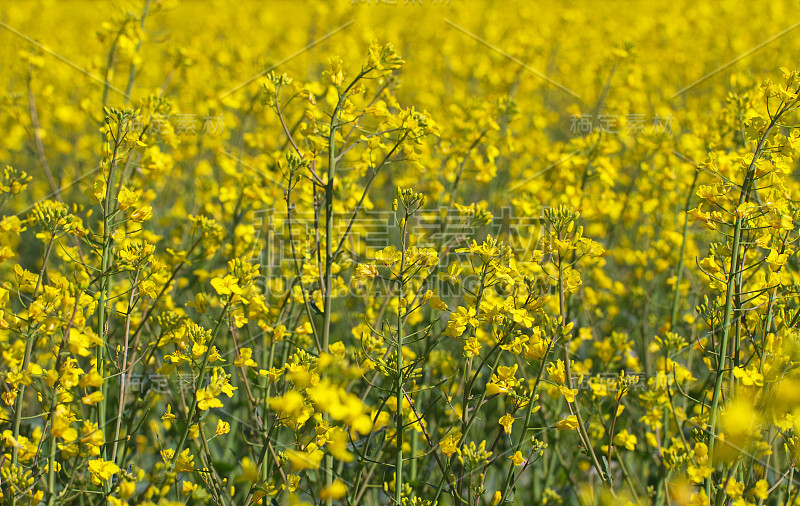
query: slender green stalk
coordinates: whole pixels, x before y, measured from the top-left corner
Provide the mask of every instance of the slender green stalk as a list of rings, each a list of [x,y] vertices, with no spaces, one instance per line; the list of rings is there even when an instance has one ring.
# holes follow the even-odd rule
[[[578,423],[578,433],[582,443],[591,460],[594,467],[604,484],[610,484],[610,477],[606,476],[602,469],[592,446],[577,400],[575,399],[573,411]],[[559,258],[558,267],[559,271],[558,278],[559,305],[561,317],[561,323],[564,328],[567,324],[566,315],[565,295],[564,282],[564,270],[563,259]],[[563,357],[565,372],[565,381],[568,389],[572,389],[572,384],[570,358],[568,348],[568,343],[563,343]]]
[[[728,343],[735,295],[734,290],[738,280],[742,273],[741,242],[743,217],[735,216],[733,243],[731,249],[731,261],[727,281],[724,314],[722,325],[722,338],[719,346],[718,363],[719,365],[716,374],[714,390],[710,412],[709,429],[709,455],[712,459],[716,433],[716,424],[722,385],[728,351]],[[751,162],[748,167],[741,189],[737,209],[748,200],[751,187],[754,181],[756,164],[772,129],[776,124],[782,113],[788,108],[788,104],[784,104],[775,114],[758,143]],[[706,482],[706,491],[710,501],[713,477],[709,476]]]
[[[523,443],[528,432],[528,428],[530,424],[530,420],[533,413],[533,407],[536,394],[540,382],[546,365],[548,357],[552,348],[553,339],[548,344],[545,354],[541,359],[541,364],[534,384],[531,393],[525,413],[524,422],[517,441],[511,451],[512,455],[521,449]],[[503,489],[500,504],[504,502],[510,491],[511,480],[513,479],[513,464],[510,464]]]
[[[215,341],[218,335],[223,321],[235,295],[231,294],[226,303],[218,319],[212,332],[203,361],[201,365],[197,383],[195,385],[192,402],[185,421],[184,429],[182,433],[177,447],[170,461],[170,468],[172,468],[184,446],[197,409],[198,401],[197,390],[202,387],[204,381],[207,368],[207,364]]]
[[[264,377],[265,384],[262,383],[265,391],[264,398],[264,426],[266,427],[267,420],[266,415],[269,409],[269,399],[270,401],[272,383],[270,379],[265,377]],[[270,337],[270,341],[268,354],[268,358],[262,361],[268,371],[273,367],[275,350],[275,341]],[[267,459],[262,467],[260,476],[262,480],[266,480],[268,478],[270,469],[269,459]],[[268,333],[264,333],[265,337]],[[266,351],[266,346],[263,347]]]
[[[401,261],[397,279],[398,283],[397,337],[396,346],[396,373],[397,377],[396,394],[396,424],[397,428],[396,443],[397,452],[396,457],[395,500],[398,506],[402,504],[403,460],[403,356],[402,352],[403,342],[403,321],[404,275],[406,256],[406,226],[409,215],[407,207],[401,229]]]
[[[443,489],[445,483],[449,483],[449,477],[450,471],[457,459],[451,458],[443,474],[437,487],[437,491],[432,502],[435,504]],[[458,444],[459,449],[465,443],[470,429],[478,416],[479,410],[475,408],[474,413],[465,424],[465,427],[462,422],[462,434]],[[512,324],[509,328],[508,332],[501,338],[496,346],[490,351],[485,360],[487,360],[499,347],[504,341],[507,336],[513,331],[515,324]],[[484,387],[476,404],[477,407],[483,406],[488,390]],[[502,356],[499,352],[495,357],[493,364],[491,365],[489,375],[496,369]],[[475,373],[470,384],[474,383],[480,368]],[[453,499],[459,499],[457,496]]]
[[[339,114],[349,92],[352,88],[364,74],[362,70],[339,97],[331,117],[329,128],[328,149],[328,173],[325,191],[325,225],[326,229],[325,242],[326,251],[324,285],[322,287],[323,307],[322,352],[327,352],[329,348],[332,306],[333,250],[333,223],[334,215],[333,210],[335,177],[336,173],[336,132],[339,127]],[[333,482],[333,459],[332,455],[326,455],[326,485],[331,486]],[[329,506],[333,503],[330,497],[326,502]]]
[[[217,470],[213,465],[213,459],[208,445],[208,441],[205,434],[202,423],[198,425],[200,440],[200,448],[206,460],[206,465],[213,477],[210,481],[213,486],[209,487],[216,497],[214,498],[217,503],[223,506],[226,504],[222,494],[225,490],[222,485],[222,479]]]
[[[19,385],[19,392],[16,399],[14,411],[13,428],[13,435],[14,441],[18,441],[19,437],[22,413],[23,401],[25,393],[25,384],[24,382]],[[21,370],[22,374],[27,374],[31,359],[35,337],[29,325],[28,332],[26,336],[26,343]],[[36,299],[50,256],[55,238],[55,233],[54,231],[46,248],[42,266],[32,298],[34,300]],[[18,445],[14,444],[12,448],[11,468],[15,469],[18,463]],[[16,495],[12,495],[11,499],[11,504],[16,504]]]
[[[327,183],[325,193],[325,215],[326,225],[325,246],[326,250],[324,286],[322,286],[323,308],[323,322],[321,351],[327,353],[329,346],[332,306],[332,289],[333,217],[334,187],[336,170],[335,137],[340,107],[344,99],[341,95],[331,117],[328,149],[329,153]],[[326,486],[330,487],[333,482],[333,459],[332,455],[325,455]],[[333,505],[330,497],[326,502],[327,506]]]
[[[111,461],[116,463],[121,469],[122,465],[122,453],[118,453],[119,440],[122,418],[126,400],[126,371],[128,368],[128,361],[129,340],[131,324],[131,317],[137,292],[137,286],[139,273],[138,270],[134,277],[128,303],[128,308],[125,329],[124,343],[122,352],[123,358],[121,367],[119,395],[119,401],[116,424],[114,432]],[[120,459],[116,459],[119,455]]]
[[[111,233],[110,229],[114,203],[112,199],[113,183],[119,150],[122,144],[123,129],[124,123],[117,117],[117,133],[114,139],[114,146],[112,156],[109,165],[109,170],[105,193],[105,198],[103,206],[103,234],[100,282],[98,309],[98,326],[97,333],[103,343],[95,348],[95,355],[97,372],[101,377],[105,377],[105,354],[107,343],[109,320],[106,306],[108,302],[111,284],[109,270],[113,260]],[[101,458],[106,461],[106,432],[105,428],[106,422],[106,398],[107,385],[105,380],[99,388],[103,398],[97,405],[95,417],[98,427],[104,435],[104,443],[101,447]],[[108,483],[104,484],[108,493]]]
[[[786,497],[785,506],[789,506],[790,502],[791,495],[791,491],[793,482],[794,469],[794,465],[793,465],[789,467],[791,469],[788,481],[787,480]]]

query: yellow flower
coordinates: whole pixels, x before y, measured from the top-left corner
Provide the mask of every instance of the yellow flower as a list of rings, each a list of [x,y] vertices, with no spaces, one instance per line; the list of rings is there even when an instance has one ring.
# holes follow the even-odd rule
[[[218,420],[215,431],[215,435],[217,436],[226,434],[230,432],[230,424],[221,420]]]
[[[227,275],[223,278],[218,277],[211,279],[211,285],[219,295],[232,295],[230,294],[242,295],[242,290],[238,284],[238,279],[233,276]]]
[[[394,246],[389,246],[375,253],[375,258],[376,260],[388,266],[401,260],[402,256],[402,253],[398,251]]]
[[[3,402],[7,405],[10,406],[15,402],[17,396],[17,392],[15,391],[12,391],[8,392],[4,392],[2,395]]]
[[[330,485],[324,487],[320,492],[320,499],[325,500],[331,499],[336,500],[340,499],[347,494],[347,488],[343,481],[337,479]]]
[[[765,479],[761,479],[756,482],[756,484],[753,490],[755,497],[761,500],[767,500],[769,495],[768,489],[769,491],[769,484]]]
[[[193,456],[190,454],[190,450],[186,449],[179,454],[177,459],[175,465],[174,471],[178,473],[185,472],[193,472],[194,470]]]
[[[124,210],[132,206],[137,202],[139,198],[137,194],[126,187],[122,186],[118,195],[119,209]]]
[[[243,457],[241,461],[242,470],[242,474],[235,479],[236,483],[241,483],[245,482],[250,483],[254,483],[259,481],[259,470],[257,464],[248,457]]]
[[[219,407],[223,407],[223,405],[210,390],[209,388],[202,388],[197,391],[197,405],[198,409],[203,410],[207,410],[211,408]]]
[[[346,349],[344,343],[340,341],[329,344],[329,352],[341,360],[344,356]]]
[[[81,399],[82,403],[88,405],[92,405],[96,404],[100,402],[104,399],[104,394],[100,391],[96,391],[85,396]]]
[[[127,498],[131,497],[135,493],[136,485],[134,481],[127,480],[123,480],[120,484],[120,490],[119,495],[123,498]]]
[[[745,386],[763,386],[764,378],[762,374],[758,372],[757,368],[753,366],[745,370],[735,365],[733,372],[734,377],[741,380],[741,384]]]
[[[460,325],[454,321],[451,320],[448,324],[444,333],[444,335],[448,337],[457,338],[461,336],[466,329],[466,326]]]
[[[283,375],[285,369],[272,367],[270,370],[259,370],[259,374],[266,377],[273,383],[277,382],[279,378]]]
[[[286,489],[291,492],[296,491],[300,484],[300,476],[292,474],[286,475],[286,482],[284,485]]]
[[[439,445],[443,454],[448,457],[457,452],[457,445],[460,438],[460,434],[449,434],[443,438]]]
[[[701,483],[711,475],[714,469],[708,465],[696,466],[690,463],[687,467],[687,477],[694,483]]]
[[[225,360],[221,358],[219,351],[216,346],[212,346],[208,354],[208,361],[209,363],[213,363],[217,361],[220,361],[225,362]]]
[[[465,354],[467,358],[478,356],[480,352],[481,346],[480,342],[475,337],[471,337],[466,340],[464,347]]]
[[[233,322],[236,328],[241,328],[249,322],[248,318],[246,317],[242,308],[233,311],[232,316]]]
[[[694,447],[694,452],[695,456],[699,461],[703,461],[707,458],[708,454],[708,446],[702,442],[697,442]]]
[[[776,271],[785,265],[788,259],[788,255],[780,253],[775,249],[771,249],[766,261],[772,271]]]
[[[376,268],[373,264],[359,264],[356,268],[356,279],[372,279],[378,275],[378,272]]]
[[[92,476],[92,482],[96,485],[100,485],[102,482],[107,480],[120,471],[119,467],[115,463],[98,459],[88,461],[88,468]]]
[[[279,414],[281,418],[286,417],[293,418],[298,416],[302,412],[304,404],[304,399],[302,395],[295,390],[289,390],[283,396],[270,398],[269,404],[269,408]]]
[[[505,433],[510,435],[512,432],[512,426],[514,419],[510,414],[506,413],[499,419],[500,426],[502,425]]]
[[[564,277],[564,290],[568,293],[575,293],[582,284],[581,276],[579,272],[573,269],[570,269],[565,272]]]
[[[559,385],[559,390],[565,398],[570,403],[574,402],[578,391],[577,389],[570,389],[563,385]]]
[[[348,435],[344,430],[334,427],[328,431],[328,435],[329,439],[326,446],[329,452],[338,460],[346,462],[351,462],[354,460],[354,456],[347,450],[349,443]]]
[[[98,451],[97,455],[99,455],[99,448],[104,442],[102,431],[98,430],[97,424],[89,422],[84,422],[82,429],[82,433],[81,442],[90,447],[96,448]]]
[[[198,488],[198,485],[192,483],[187,480],[183,480],[181,490],[183,494],[190,495]]]
[[[131,220],[138,223],[144,222],[152,217],[152,206],[142,206],[140,207],[136,207],[130,216]]]
[[[566,418],[558,422],[556,426],[558,430],[574,430],[578,427],[577,415],[571,415]]]
[[[169,463],[172,459],[174,455],[174,450],[169,448],[166,449],[162,450],[161,450],[160,454],[161,454],[162,459],[165,463]]]
[[[308,451],[301,451],[290,449],[285,452],[293,471],[319,468],[324,454],[322,451],[316,448],[313,448]]]
[[[446,303],[437,295],[433,295],[428,302],[431,307],[435,309],[440,310],[447,311],[448,307]]]
[[[450,320],[456,325],[460,327],[465,327],[469,325],[476,327],[479,325],[475,308],[471,307],[468,309],[459,305],[455,312],[451,313]]]
[[[541,337],[541,332],[538,327],[534,327],[532,335],[527,345],[527,348],[525,352],[525,358],[536,360],[541,360],[547,352],[548,348],[549,342]]]
[[[523,309],[512,309],[511,311],[512,317],[514,322],[518,323],[522,323],[525,327],[529,328],[533,325],[534,321],[533,316],[529,315],[527,309],[521,308]]]
[[[106,182],[101,178],[97,178],[94,182],[92,187],[83,193],[93,202],[97,204],[103,202],[105,198],[106,188]]]
[[[514,364],[513,366],[498,366],[496,370],[499,381],[506,381],[513,380],[518,368],[518,364]]]
[[[565,380],[565,371],[564,364],[562,360],[558,360],[555,364],[551,362],[547,367],[547,371],[550,379],[558,384],[564,384]]]
[[[737,482],[735,479],[731,478],[726,487],[725,492],[730,498],[735,499],[739,497],[743,494],[745,485],[743,482]]]
[[[188,302],[186,305],[195,309],[200,313],[206,313],[207,309],[207,300],[205,296],[201,293],[197,293],[195,296],[194,302]]]
[[[358,432],[363,434],[369,432],[372,428],[371,418],[365,414],[366,408],[359,397],[332,383],[326,379],[307,389],[307,395],[319,411],[329,414],[333,419],[343,421]]]
[[[206,352],[208,348],[204,344],[200,343],[194,343],[192,347],[192,356],[195,360],[199,360]]]
[[[59,437],[68,442],[70,441],[74,441],[78,436],[77,430],[70,426],[71,422],[75,420],[75,416],[62,404],[58,404],[54,412],[51,424],[52,424],[51,432],[55,437]]]
[[[518,466],[522,465],[525,461],[525,457],[522,455],[521,451],[517,451],[516,453],[509,457],[509,459],[513,461],[512,462],[514,466]]]
[[[239,351],[239,355],[234,362],[235,367],[257,367],[258,364],[252,359],[252,349],[243,347]]]
[[[629,434],[627,430],[620,430],[614,437],[614,444],[619,447],[623,447],[628,450],[633,451],[637,442],[637,438],[635,435]]]

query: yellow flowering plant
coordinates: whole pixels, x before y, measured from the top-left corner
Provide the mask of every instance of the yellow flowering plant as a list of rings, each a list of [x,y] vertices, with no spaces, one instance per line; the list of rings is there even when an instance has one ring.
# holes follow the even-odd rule
[[[39,0],[8,5],[0,22],[5,81],[0,110],[0,436],[0,501],[4,504],[433,505],[544,504],[797,505],[800,414],[798,177],[800,73],[788,65],[799,46],[790,23],[796,7],[784,2],[569,3],[553,8],[522,1],[362,0],[226,4],[154,0],[62,4]]]

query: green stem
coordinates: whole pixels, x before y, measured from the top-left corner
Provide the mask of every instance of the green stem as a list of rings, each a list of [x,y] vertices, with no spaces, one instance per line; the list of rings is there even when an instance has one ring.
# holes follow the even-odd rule
[[[487,394],[487,390],[485,387],[482,391],[474,410],[474,414],[470,417],[465,427],[462,422],[462,434],[458,444],[459,449],[466,441],[468,433],[479,413],[479,407],[483,405]],[[457,460],[456,458],[450,458],[447,467],[440,480],[433,501],[435,505],[446,483],[450,484],[448,478],[452,467]],[[512,333],[516,324],[512,323],[505,335],[501,338],[496,346],[490,351],[485,360],[489,359],[504,341],[506,337]],[[502,356],[498,352],[488,374],[490,377],[492,372],[496,370]],[[477,377],[478,373],[482,367],[483,363],[473,376],[473,380],[469,381],[471,385]],[[457,500],[461,500],[458,496],[453,498]]]
[[[326,253],[325,260],[325,277],[322,296],[323,296],[323,322],[321,351],[327,353],[329,345],[332,305],[332,296],[331,292],[332,284],[333,223],[333,215],[334,185],[336,169],[335,144],[335,135],[340,107],[343,100],[340,96],[331,118],[328,149],[329,153],[328,168],[328,174],[325,192],[326,229],[325,242]],[[333,482],[333,459],[331,455],[325,455],[326,486],[330,487]],[[332,497],[326,500],[326,506],[332,506]]]
[[[738,278],[741,274],[740,263],[740,247],[742,232],[742,217],[735,217],[733,244],[731,250],[731,259],[727,282],[724,315],[722,327],[722,337],[719,350],[719,365],[717,370],[711,408],[709,426],[709,458],[713,458],[713,451],[716,434],[715,428],[728,350],[728,341],[733,310],[734,290]],[[741,190],[737,209],[748,200],[749,192],[754,178],[756,163],[772,129],[775,125],[786,107],[782,107],[778,110],[762,136],[754,153],[753,158],[747,170]],[[706,492],[711,500],[712,477],[710,475],[706,482]]]
[[[104,359],[107,343],[109,319],[105,309],[108,301],[110,289],[110,276],[108,272],[113,260],[111,244],[111,216],[113,212],[112,205],[112,192],[114,175],[119,149],[122,143],[122,133],[123,123],[118,118],[117,134],[114,138],[114,147],[109,166],[109,172],[105,192],[105,199],[103,207],[103,247],[101,263],[100,296],[98,307],[98,328],[97,333],[103,343],[95,348],[95,355],[97,372],[101,377],[105,377]],[[105,428],[106,422],[106,397],[107,385],[105,380],[100,387],[103,398],[97,405],[96,417],[98,429],[103,433],[104,442],[100,449],[102,459],[106,461],[106,432]],[[109,491],[109,486],[107,482],[103,484],[107,494]]]
[[[20,390],[15,403],[13,427],[13,438],[16,443],[19,438],[22,414],[23,402],[25,391],[25,383],[21,382],[19,388]],[[29,324],[22,366],[20,372],[23,374],[27,374],[33,350],[35,338]],[[35,301],[43,279],[52,249],[55,238],[55,230],[49,241],[44,254],[43,263],[32,297]],[[15,444],[12,449],[11,469],[15,469],[18,463],[18,445]],[[16,504],[16,494],[11,495],[11,504]],[[14,487],[9,487],[10,494]]]
[[[594,467],[604,484],[610,485],[610,477],[606,476],[601,467],[593,448],[576,398],[574,402],[574,411],[578,424],[578,434],[587,453],[591,458]],[[561,323],[562,327],[567,327],[565,299],[564,278],[563,259],[559,258],[558,267],[559,271],[558,278],[559,305],[561,317]],[[572,389],[572,384],[570,360],[568,347],[568,343],[563,343],[563,357],[565,372],[565,381],[567,388]]]
[[[552,348],[553,340],[551,340],[544,355],[541,359],[541,363],[535,383],[534,383],[526,411],[523,426],[516,444],[511,451],[512,455],[519,451],[528,432],[528,428],[530,424],[530,420],[533,413],[533,406],[537,390],[543,374],[547,361],[549,355]],[[500,504],[504,502],[510,490],[511,481],[513,477],[514,464],[510,464],[503,489]]]
[[[339,98],[332,114],[329,128],[328,149],[328,177],[325,192],[325,213],[326,227],[325,246],[326,252],[324,285],[322,291],[324,309],[323,318],[322,341],[322,352],[328,353],[329,345],[332,307],[333,223],[334,186],[336,171],[336,152],[335,135],[338,128],[339,113],[349,91],[364,74],[362,70],[343,92],[339,94]],[[332,455],[326,455],[326,485],[331,486],[333,482],[333,459]],[[329,506],[333,504],[330,497],[325,503]]]
[[[396,372],[397,376],[396,395],[396,421],[397,431],[396,446],[397,450],[396,461],[395,494],[395,501],[398,506],[402,504],[402,488],[403,456],[403,357],[402,353],[403,339],[403,305],[401,302],[404,298],[404,284],[403,280],[406,256],[406,244],[405,240],[406,228],[406,221],[409,217],[407,209],[404,218],[401,231],[401,262],[397,280],[399,285],[398,294],[397,329],[396,356]]]
[[[215,341],[218,335],[223,320],[232,302],[234,295],[231,294],[226,303],[219,318],[214,327],[211,338],[209,341],[207,350],[200,368],[198,381],[195,385],[191,407],[187,414],[187,417],[183,431],[177,447],[170,461],[170,469],[172,469],[177,458],[182,450],[187,438],[197,407],[198,401],[197,390],[202,387],[204,380],[208,361]]]
[[[117,460],[117,456],[122,457],[122,453],[117,454],[122,418],[126,400],[126,372],[128,368],[128,364],[127,360],[128,356],[131,320],[137,289],[137,285],[139,277],[139,272],[137,271],[133,281],[128,304],[128,315],[126,319],[125,333],[123,349],[123,357],[120,378],[119,401],[116,424],[114,434],[111,461],[116,463],[122,469],[122,459]]]

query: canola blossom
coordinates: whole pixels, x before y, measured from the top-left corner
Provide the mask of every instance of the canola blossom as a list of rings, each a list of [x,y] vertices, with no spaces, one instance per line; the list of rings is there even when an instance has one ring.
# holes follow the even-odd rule
[[[463,506],[532,504],[754,506],[800,503],[800,232],[800,77],[795,2],[566,2],[562,5],[514,0],[356,0],[252,2],[129,0],[112,3],[33,1],[4,4],[0,21],[0,55],[5,77],[0,94],[0,477],[0,503],[15,505],[338,505]]]

